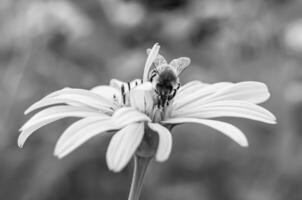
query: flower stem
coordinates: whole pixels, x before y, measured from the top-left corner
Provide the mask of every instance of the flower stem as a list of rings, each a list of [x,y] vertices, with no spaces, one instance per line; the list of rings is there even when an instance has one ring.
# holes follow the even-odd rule
[[[130,191],[129,195],[128,200],[139,200],[140,193],[142,188],[144,176],[148,166],[150,162],[152,157],[143,157],[136,155],[134,157],[134,165],[133,176]]]

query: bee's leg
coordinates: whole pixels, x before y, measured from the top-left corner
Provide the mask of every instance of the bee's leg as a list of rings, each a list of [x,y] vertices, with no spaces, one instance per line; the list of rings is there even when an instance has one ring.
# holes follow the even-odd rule
[[[159,110],[160,107],[161,109],[162,102],[161,98],[158,98],[157,106]]]
[[[175,96],[177,92],[177,91],[180,87],[180,83],[178,83],[178,85],[176,89],[173,89],[173,91],[172,96],[171,94],[168,98],[168,100],[172,100]]]
[[[163,96],[159,95],[158,98],[158,103],[157,104],[158,108],[163,108],[167,102],[167,98],[166,98]]]
[[[169,102],[171,100],[175,97],[177,90],[178,89],[173,89],[173,93],[169,96],[168,97]]]
[[[160,93],[159,92],[157,84],[156,87],[154,89],[155,93],[159,96],[157,97],[160,97]]]
[[[160,106],[163,108],[165,106],[166,98],[165,96],[160,95]]]
[[[157,97],[157,107],[159,110],[161,103],[161,99],[159,95]],[[155,90],[155,91],[157,94],[159,93]]]

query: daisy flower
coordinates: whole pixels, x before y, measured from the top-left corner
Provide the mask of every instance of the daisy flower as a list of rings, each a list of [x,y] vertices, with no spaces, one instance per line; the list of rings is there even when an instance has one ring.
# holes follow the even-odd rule
[[[51,93],[25,110],[25,115],[36,110],[40,110],[20,128],[21,133],[18,140],[18,145],[22,147],[27,138],[35,131],[45,125],[66,117],[76,117],[81,118],[66,129],[57,142],[54,154],[60,158],[65,156],[96,135],[113,132],[106,154],[106,159],[109,169],[115,172],[121,171],[134,155],[135,160],[134,171],[129,200],[137,200],[141,190],[143,178],[149,162],[153,157],[158,161],[162,162],[168,159],[172,148],[172,136],[170,132],[175,125],[186,123],[198,123],[213,128],[227,136],[242,146],[248,146],[248,142],[244,134],[236,127],[231,124],[214,119],[220,117],[236,117],[254,120],[272,124],[276,123],[276,119],[272,113],[258,105],[270,97],[266,84],[252,81],[235,83],[225,82],[208,84],[197,81],[190,82],[180,87],[178,75],[190,64],[190,59],[185,57],[174,59],[168,64],[165,58],[159,54],[159,45],[155,44],[152,49],[147,50],[148,55],[142,80],[136,80],[126,83],[113,79],[108,86],[99,86],[89,90],[67,88]]]

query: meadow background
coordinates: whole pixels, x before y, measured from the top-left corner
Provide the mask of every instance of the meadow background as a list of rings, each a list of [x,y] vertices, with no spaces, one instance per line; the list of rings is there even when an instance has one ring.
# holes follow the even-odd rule
[[[271,92],[271,99],[263,105],[277,115],[278,125],[272,125],[241,119],[224,119],[235,124],[246,134],[250,144],[249,148],[242,148],[226,137],[208,127],[196,125],[185,125],[177,127],[174,131],[173,151],[169,160],[164,163],[154,163],[149,167],[141,197],[142,200],[160,199],[165,200],[301,200],[302,196],[302,27],[302,0],[118,0],[63,0],[59,1],[33,0],[0,0],[0,200],[103,200],[107,199],[114,200],[127,199],[132,174],[132,163],[118,174],[108,171],[105,161],[105,153],[110,137],[95,137],[61,161],[52,155],[56,140],[73,119],[61,120],[39,130],[31,136],[22,150],[17,147],[18,128],[29,118],[23,115],[24,109],[50,92],[69,86],[88,89],[97,85],[108,84],[111,78],[117,78],[126,81],[142,76],[146,55],[145,50],[158,41],[161,46],[161,53],[169,60],[176,57],[187,56],[191,58],[193,65],[181,75],[182,84],[195,79],[210,83],[228,81],[236,82],[249,80],[266,82]]]

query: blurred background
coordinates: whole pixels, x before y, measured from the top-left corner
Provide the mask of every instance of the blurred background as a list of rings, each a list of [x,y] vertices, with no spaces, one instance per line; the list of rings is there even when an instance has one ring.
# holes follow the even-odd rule
[[[195,79],[211,83],[223,81],[239,82],[248,80],[266,82],[271,92],[271,99],[263,105],[277,115],[278,125],[270,125],[242,119],[225,119],[239,127],[248,136],[250,148],[242,148],[226,137],[216,131],[206,127],[197,125],[185,125],[175,128],[172,154],[169,160],[164,163],[153,163],[147,173],[141,199],[187,200],[302,200],[302,194],[302,54],[302,0],[296,0],[85,0],[56,1],[36,0],[0,0],[0,199],[11,200],[93,200],[108,199],[112,200],[127,199],[132,173],[132,164],[117,174],[108,171],[105,161],[105,153],[110,137],[96,137],[61,161],[52,155],[55,143],[59,136],[72,121],[68,119],[51,124],[39,130],[31,136],[21,151],[17,146],[18,129],[28,118],[23,115],[24,110],[30,105],[52,91],[68,86],[88,89],[97,85],[107,84],[112,77],[126,81],[141,77],[146,56],[145,50],[158,41],[161,46],[161,52],[168,60],[181,56],[189,56],[192,61],[192,66],[181,75],[182,84]]]

